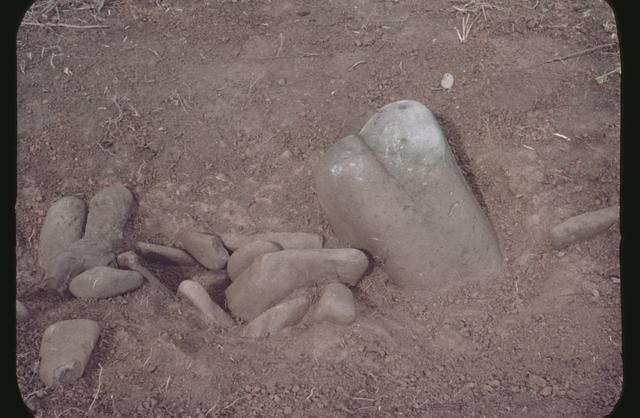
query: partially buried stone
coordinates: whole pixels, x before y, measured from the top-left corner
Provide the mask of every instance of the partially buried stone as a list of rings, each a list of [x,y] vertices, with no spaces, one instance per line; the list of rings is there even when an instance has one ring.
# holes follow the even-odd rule
[[[224,268],[228,262],[229,255],[220,238],[216,235],[212,235],[190,231],[185,231],[180,234],[178,239],[183,248],[201,264],[205,267],[212,270],[218,270]]]
[[[40,351],[40,359],[39,374],[41,379],[48,388],[73,381],[81,377],[84,371],[100,333],[100,328],[97,322],[86,319],[74,319],[57,322],[48,327],[43,334]]]
[[[312,323],[326,321],[341,325],[347,325],[354,322],[356,315],[355,306],[352,292],[348,287],[341,283],[330,283],[324,288],[320,298],[308,314],[308,321]]]
[[[129,190],[123,185],[116,185],[101,189],[93,197],[90,202],[84,236],[85,238],[106,240],[111,245],[113,250],[117,250],[122,243],[124,228],[129,218],[134,202],[133,196]]]
[[[82,236],[87,214],[87,208],[85,203],[80,199],[72,196],[68,196],[60,199],[53,203],[47,212],[40,234],[38,249],[38,263],[45,270],[46,274],[50,274],[58,255],[74,242],[80,239]]]
[[[143,284],[144,279],[140,273],[132,270],[121,270],[103,266],[99,266],[86,271],[72,279],[69,285],[69,290],[75,297],[82,298],[107,298],[123,294],[139,288]]]
[[[330,283],[335,281],[353,285],[364,275],[369,265],[368,257],[362,252],[356,249],[348,248],[344,249],[323,249],[285,250],[264,254],[256,259],[225,291],[228,306],[235,315],[244,319],[253,319],[269,308],[283,300],[294,290],[319,284]]]
[[[198,283],[206,290],[208,294],[213,295],[223,292],[230,283],[228,276],[222,271],[214,271],[196,275],[191,278],[191,280]]]
[[[352,246],[364,249],[384,261],[383,267],[393,282],[401,287],[434,291],[446,287],[462,284],[464,280],[489,280],[496,276],[503,261],[494,229],[465,180],[434,116],[424,105],[416,101],[404,100],[384,106],[367,122],[358,135],[352,135],[342,139],[327,150],[314,172],[315,188],[321,205],[335,233]]]
[[[29,312],[22,302],[18,300],[16,300],[16,321],[19,322],[25,321],[29,316]]]
[[[265,233],[259,233],[248,235],[233,233],[225,233],[220,235],[225,247],[231,251],[235,251],[244,245],[250,242],[259,240],[264,241],[270,241],[278,244],[284,249],[307,249],[322,248],[323,244],[323,237],[317,234],[301,232],[269,232]]]
[[[454,83],[454,79],[453,75],[449,73],[445,73],[442,78],[440,83],[442,88],[447,90],[452,88]]]
[[[256,258],[261,255],[282,250],[282,248],[279,244],[269,241],[256,240],[246,244],[237,249],[229,258],[227,269],[228,274],[230,279],[233,280],[242,273],[245,269],[249,267]]]
[[[178,295],[188,299],[198,310],[204,317],[208,323],[224,327],[232,327],[235,323],[231,317],[219,306],[213,302],[203,287],[199,283],[189,280],[183,280],[178,287]]]
[[[182,265],[196,265],[196,260],[184,251],[176,248],[143,242],[137,242],[135,246],[137,250],[144,259],[150,262],[155,263]]]
[[[610,207],[591,212],[584,213],[570,218],[551,229],[551,240],[552,246],[556,249],[561,249],[567,246],[593,237],[605,231],[619,220],[620,208],[618,204]]]
[[[303,317],[309,306],[309,301],[308,297],[303,295],[285,301],[267,310],[247,324],[242,331],[242,336],[256,338],[272,336],[278,333],[287,327],[298,323]]]

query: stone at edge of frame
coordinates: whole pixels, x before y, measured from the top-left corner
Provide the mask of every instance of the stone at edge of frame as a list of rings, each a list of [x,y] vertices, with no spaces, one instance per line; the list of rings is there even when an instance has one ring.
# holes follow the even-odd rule
[[[92,320],[84,319],[62,320],[51,325],[44,331],[41,344],[39,374],[41,379],[47,387],[56,386],[74,381],[81,377],[89,360],[100,333],[100,327],[98,323]]]
[[[406,288],[430,290],[455,285],[466,279],[489,279],[499,272],[502,259],[494,229],[475,198],[453,156],[437,122],[429,110],[419,102],[404,100],[384,106],[365,125],[359,135],[352,135],[342,139],[328,149],[314,171],[314,180],[319,201],[337,236],[351,246],[364,249],[384,261],[384,268],[395,283]]]

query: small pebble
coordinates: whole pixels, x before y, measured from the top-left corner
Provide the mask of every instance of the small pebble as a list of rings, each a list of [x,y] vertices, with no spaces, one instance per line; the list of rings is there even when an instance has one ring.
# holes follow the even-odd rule
[[[278,80],[278,84],[281,86],[285,86],[287,82],[285,78],[282,78]]]
[[[546,397],[552,394],[552,387],[548,386],[546,386],[540,391],[540,395]]]
[[[442,78],[440,84],[443,89],[447,89],[447,90],[452,88],[454,83],[454,79],[453,75],[449,73],[445,73]]]

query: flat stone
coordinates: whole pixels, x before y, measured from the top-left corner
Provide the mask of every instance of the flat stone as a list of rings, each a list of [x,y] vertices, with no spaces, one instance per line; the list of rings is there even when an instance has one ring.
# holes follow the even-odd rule
[[[231,311],[237,316],[244,319],[252,320],[266,310],[283,300],[293,291],[300,288],[337,281],[351,285],[355,284],[365,273],[369,265],[369,260],[363,252],[352,248],[344,249],[323,249],[285,250],[264,254],[255,259],[251,266],[238,276],[226,290],[227,304]]]
[[[331,322],[340,325],[349,325],[355,321],[356,313],[353,295],[350,289],[342,283],[329,283],[323,290],[319,299],[309,313],[308,323],[315,323],[325,321]],[[305,322],[308,320],[305,317]]]
[[[48,327],[43,334],[40,352],[40,363],[39,374],[41,379],[47,387],[56,386],[74,381],[81,377],[87,364],[100,333],[100,327],[98,323],[92,320],[82,319],[73,319],[58,322]]]
[[[228,262],[229,255],[223,244],[221,239],[216,235],[212,235],[190,231],[185,231],[180,234],[178,239],[183,248],[201,264],[205,267],[212,270],[218,270],[224,268]]]
[[[204,317],[206,322],[223,327],[230,327],[236,324],[231,317],[219,306],[214,302],[211,299],[204,288],[197,282],[189,280],[183,280],[178,287],[178,295],[188,299],[201,313]]]
[[[25,307],[23,303],[18,300],[16,300],[16,321],[19,322],[25,321],[29,316],[29,312],[27,308]]]
[[[77,298],[108,298],[126,293],[141,287],[144,281],[143,277],[139,272],[131,270],[121,270],[109,267],[99,266],[88,270],[80,274],[71,280],[69,287],[70,292]]]
[[[551,240],[552,246],[556,249],[560,249],[570,245],[593,237],[604,232],[615,223],[619,221],[620,208],[619,204],[599,210],[585,213],[570,218],[551,229]]]
[[[261,338],[275,335],[285,328],[296,324],[302,319],[308,308],[310,302],[308,297],[304,296],[300,296],[285,301],[272,307],[261,314],[244,327],[241,333],[242,336],[254,338]]]
[[[321,161],[314,169],[315,188],[321,205],[336,235],[350,246],[364,249],[384,261],[383,268],[394,282],[401,287],[415,289],[433,289],[458,285],[467,279],[486,280],[494,278],[503,262],[494,230],[466,182],[436,120],[428,109],[418,102],[403,100],[383,107],[367,122],[359,134],[343,138],[327,150]]]
[[[233,233],[219,234],[225,247],[231,251],[235,251],[250,242],[259,240],[264,241],[269,241],[277,243],[284,249],[307,249],[322,248],[323,244],[323,237],[317,234],[300,232],[267,232],[248,235]]]
[[[45,276],[45,284],[47,288],[56,290],[62,293],[67,289],[69,281],[74,277],[87,270],[99,266],[105,266],[114,263],[115,257],[111,243],[105,240],[84,238],[70,245],[67,249],[60,253],[50,271]]]
[[[197,264],[196,260],[184,251],[176,248],[143,242],[137,242],[135,245],[137,252],[146,260],[153,263],[180,265],[195,265]]]
[[[247,243],[237,249],[229,258],[227,269],[229,277],[232,281],[251,265],[252,262],[259,256],[268,253],[279,251],[283,249],[279,244],[269,241],[256,240]]]
[[[115,185],[101,189],[95,194],[89,203],[89,207],[85,229],[84,238],[105,240],[110,243],[113,250],[118,250],[123,241],[123,232],[130,215],[134,202],[132,193],[123,185]]]
[[[80,199],[72,196],[68,196],[60,199],[51,205],[45,217],[40,234],[38,249],[38,263],[46,272],[50,272],[59,254],[75,241],[79,240],[82,236],[87,214],[87,205]]]

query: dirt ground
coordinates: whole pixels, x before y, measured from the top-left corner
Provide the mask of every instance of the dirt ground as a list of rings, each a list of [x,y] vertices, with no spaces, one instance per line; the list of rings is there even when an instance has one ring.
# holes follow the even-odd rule
[[[197,0],[81,1],[37,1],[26,19],[17,36],[18,186],[16,229],[17,296],[31,311],[31,318],[17,326],[17,380],[26,403],[41,417],[83,416],[88,410],[97,416],[382,417],[418,416],[521,417],[562,416],[599,417],[611,412],[621,392],[622,380],[618,226],[593,239],[556,252],[549,245],[548,229],[570,216],[619,203],[620,77],[615,18],[605,1],[551,0],[467,2],[407,0],[247,1]],[[358,319],[351,327],[320,325],[264,340],[241,339],[237,328],[226,331],[208,328],[185,303],[163,301],[149,287],[109,300],[89,301],[51,295],[41,289],[43,273],[37,266],[38,235],[48,207],[63,195],[77,195],[87,201],[100,187],[123,181],[135,195],[138,204],[126,232],[127,250],[138,240],[172,245],[178,230],[188,227],[211,232],[307,231],[324,234],[328,247],[339,247],[314,195],[310,173],[324,150],[341,137],[357,132],[381,105],[400,99],[415,99],[425,104],[437,117],[467,175],[482,198],[508,260],[503,274],[489,284],[435,295],[399,291],[378,267],[355,288]],[[44,328],[56,321],[74,318],[95,319],[103,331],[82,379],[61,388],[46,390],[37,375],[39,345]],[[174,288],[197,270],[155,270],[159,277]],[[454,88],[448,91],[437,88],[444,72],[455,75]],[[571,58],[546,62],[595,47],[601,48]]]

